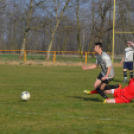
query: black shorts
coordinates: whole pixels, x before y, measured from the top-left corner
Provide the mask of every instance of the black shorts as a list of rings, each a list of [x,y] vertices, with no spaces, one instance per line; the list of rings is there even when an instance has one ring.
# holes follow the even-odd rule
[[[132,69],[133,71],[133,62],[124,62],[124,69],[127,69],[131,71]]]
[[[107,84],[111,81],[114,79],[112,78],[107,79],[103,81],[100,79],[103,77],[105,77],[100,73],[97,78],[98,79],[102,81],[102,83],[106,83]]]

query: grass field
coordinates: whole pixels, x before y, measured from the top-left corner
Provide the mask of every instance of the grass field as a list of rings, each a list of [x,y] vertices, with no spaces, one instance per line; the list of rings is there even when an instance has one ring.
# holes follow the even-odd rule
[[[102,97],[98,95],[92,95],[88,96],[83,94],[83,90],[86,89],[93,90],[93,84],[100,70],[99,68],[94,71],[83,71],[81,67],[61,66],[50,66],[45,67],[41,66],[7,65],[0,65],[0,71],[1,69],[0,78],[0,134],[134,134],[134,102],[127,104],[102,104]],[[114,81],[111,82],[111,84],[116,84],[120,83],[123,79],[122,74],[122,68],[116,66],[115,71],[116,75]],[[20,100],[20,93],[25,90],[31,92],[31,98],[28,102],[24,102]],[[125,86],[128,84],[123,84],[121,85]]]

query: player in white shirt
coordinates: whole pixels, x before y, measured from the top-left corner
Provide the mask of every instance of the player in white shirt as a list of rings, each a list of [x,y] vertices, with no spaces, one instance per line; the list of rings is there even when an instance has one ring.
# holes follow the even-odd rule
[[[134,43],[133,43],[130,41],[128,41],[127,44],[128,47],[125,48],[125,55],[122,59],[120,63],[121,64],[123,64],[124,61],[123,71],[124,77],[124,78],[123,82],[127,82],[127,68],[129,70],[130,74],[130,78],[133,78],[133,56],[134,52],[133,47],[134,47]]]
[[[96,63],[90,66],[89,67],[85,65],[83,66],[82,67],[83,70],[89,70],[94,69],[98,67],[100,65],[102,70],[98,76],[94,84],[94,86],[95,90],[90,91],[86,90],[84,90],[84,93],[89,95],[94,94],[95,94],[99,93],[102,97],[106,99],[108,98],[104,93],[103,91],[105,90],[117,88],[120,86],[118,85],[107,85],[114,77],[114,71],[112,63],[110,58],[108,54],[107,53],[102,51],[102,45],[101,43],[97,43],[96,42],[95,47],[94,49],[97,55],[96,58]]]

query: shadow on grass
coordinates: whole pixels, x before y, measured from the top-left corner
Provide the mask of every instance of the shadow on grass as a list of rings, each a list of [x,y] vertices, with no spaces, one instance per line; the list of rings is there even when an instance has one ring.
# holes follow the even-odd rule
[[[111,81],[116,82],[122,82],[123,80],[122,81],[118,79],[115,79],[115,78]]]
[[[90,98],[78,96],[66,96],[69,97],[77,99],[81,99],[85,101],[94,101],[99,102],[101,101],[97,98]]]

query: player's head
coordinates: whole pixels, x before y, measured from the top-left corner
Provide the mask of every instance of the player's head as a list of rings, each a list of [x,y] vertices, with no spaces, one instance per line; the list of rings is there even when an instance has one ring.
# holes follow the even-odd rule
[[[127,46],[130,47],[131,45],[131,41],[127,41]]]
[[[94,51],[98,54],[102,52],[102,43],[98,42],[99,43],[95,43]]]

